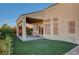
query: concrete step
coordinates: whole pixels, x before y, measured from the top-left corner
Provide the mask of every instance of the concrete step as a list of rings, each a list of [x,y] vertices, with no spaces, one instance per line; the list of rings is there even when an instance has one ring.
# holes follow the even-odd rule
[[[43,37],[35,36],[27,36],[26,39],[26,41],[34,40],[43,39]]]

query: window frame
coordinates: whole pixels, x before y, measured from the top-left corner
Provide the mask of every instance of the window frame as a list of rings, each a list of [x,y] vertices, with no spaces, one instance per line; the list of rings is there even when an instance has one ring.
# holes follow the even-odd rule
[[[68,24],[68,32],[71,34],[75,34],[75,21],[69,21]]]

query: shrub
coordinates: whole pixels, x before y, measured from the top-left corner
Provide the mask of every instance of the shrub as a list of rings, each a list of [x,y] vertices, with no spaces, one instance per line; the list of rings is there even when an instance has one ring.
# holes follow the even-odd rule
[[[3,39],[7,38],[6,37],[6,35],[8,35],[12,37],[16,36],[15,35],[11,28],[6,24],[5,24],[1,27],[0,31],[1,35],[0,33],[0,38]]]
[[[27,35],[32,35],[33,29],[28,29],[27,31]]]
[[[6,46],[0,46],[0,54],[6,54]]]
[[[15,36],[15,35],[11,28],[6,24],[5,24],[1,27],[0,32],[0,40],[3,41],[4,44],[0,43],[1,47],[0,45],[0,54],[11,54],[11,53],[13,50],[11,44],[12,46],[12,42]]]

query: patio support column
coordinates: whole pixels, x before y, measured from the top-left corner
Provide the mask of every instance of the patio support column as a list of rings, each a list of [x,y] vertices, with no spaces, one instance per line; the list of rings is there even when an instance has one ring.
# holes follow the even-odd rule
[[[22,40],[25,41],[26,39],[26,17],[22,17]]]
[[[33,25],[33,35],[35,35],[35,30],[36,32],[35,28],[35,25]]]
[[[19,27],[20,26],[16,25],[17,32],[16,33],[17,37],[19,37]]]

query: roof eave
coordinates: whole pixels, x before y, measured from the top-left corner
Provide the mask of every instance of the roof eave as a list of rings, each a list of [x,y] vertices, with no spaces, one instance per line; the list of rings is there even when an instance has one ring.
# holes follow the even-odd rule
[[[48,9],[49,8],[53,6],[55,6],[61,3],[56,3],[42,10],[34,12],[23,14],[20,15],[16,21],[17,22],[19,18],[25,15],[28,15],[40,12],[44,12],[43,11]]]

